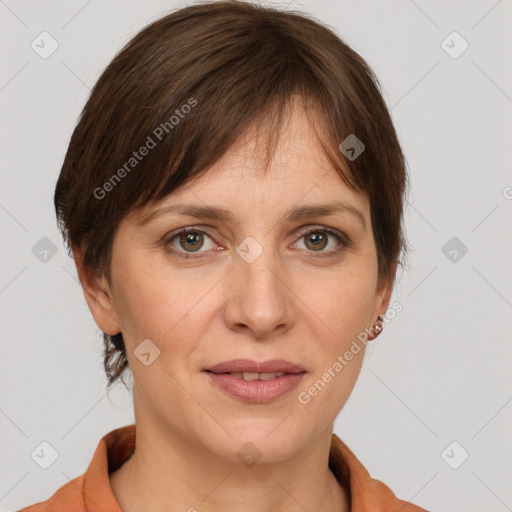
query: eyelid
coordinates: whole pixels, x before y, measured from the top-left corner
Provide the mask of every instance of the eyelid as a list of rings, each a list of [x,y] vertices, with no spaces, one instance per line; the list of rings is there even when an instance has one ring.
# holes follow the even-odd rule
[[[323,231],[335,236],[339,238],[341,242],[347,247],[351,244],[351,239],[343,232],[337,229],[328,226],[320,225],[312,225],[312,226],[305,228],[304,231],[299,232],[298,237],[299,239],[305,235],[317,231]]]

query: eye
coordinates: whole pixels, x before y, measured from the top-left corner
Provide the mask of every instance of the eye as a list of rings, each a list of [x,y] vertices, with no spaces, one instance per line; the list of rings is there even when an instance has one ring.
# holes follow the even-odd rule
[[[198,258],[203,256],[215,247],[212,237],[204,231],[193,227],[187,227],[174,234],[167,238],[164,244],[168,251],[174,255],[181,258]],[[313,227],[299,235],[299,240],[293,244],[295,246],[305,239],[305,249],[307,252],[324,254],[328,256],[339,252],[350,245],[350,241],[346,235],[338,232],[326,227]],[[330,243],[332,238],[338,242],[334,248],[324,250]]]
[[[340,233],[340,234],[329,228],[323,227],[310,228],[308,231],[302,233],[299,240],[300,241],[293,245],[296,245],[304,239],[306,250],[310,252],[325,253],[333,254],[338,252],[348,245],[348,240],[346,236]],[[337,240],[338,244],[333,248],[327,250],[323,250],[329,245],[329,243],[333,238]]]
[[[171,245],[174,248],[169,251],[183,258],[198,257],[204,252],[199,250],[205,246],[205,237],[212,241],[212,238],[205,232],[201,230],[193,228],[185,228],[169,238],[165,243],[165,246]],[[207,246],[206,251],[213,248]],[[197,257],[192,253],[198,253]]]

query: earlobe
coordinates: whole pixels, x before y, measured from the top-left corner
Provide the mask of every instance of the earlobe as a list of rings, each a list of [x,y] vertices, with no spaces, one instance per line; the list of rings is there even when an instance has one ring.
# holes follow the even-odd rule
[[[83,252],[73,248],[73,252],[75,263],[86,301],[96,323],[99,328],[105,333],[111,335],[118,334],[121,330],[114,304],[112,294],[106,281],[103,277],[99,277],[94,273],[92,269],[85,267],[83,260]]]
[[[392,268],[388,275],[383,277],[379,276],[374,304],[374,311],[379,312],[370,330],[371,334],[369,340],[373,340],[379,336],[383,329],[384,317],[387,311],[391,297],[393,286],[396,269],[396,264],[392,266]]]

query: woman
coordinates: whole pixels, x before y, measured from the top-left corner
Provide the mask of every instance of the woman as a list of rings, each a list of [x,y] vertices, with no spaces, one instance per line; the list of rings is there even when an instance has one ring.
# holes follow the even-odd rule
[[[105,368],[110,386],[131,371],[136,423],[104,435],[86,472],[58,489],[47,501],[24,508],[24,512],[53,511],[296,511],[410,512],[425,510],[398,498],[383,482],[373,479],[351,451],[332,431],[335,419],[350,395],[362,365],[366,344],[380,334],[389,304],[400,253],[405,251],[402,211],[406,182],[405,160],[376,78],[364,60],[327,28],[305,15],[239,2],[231,1],[191,5],[157,20],[137,34],[111,62],[95,86],[74,131],[56,187],[55,204],[59,226],[74,258],[89,308],[105,339]]]

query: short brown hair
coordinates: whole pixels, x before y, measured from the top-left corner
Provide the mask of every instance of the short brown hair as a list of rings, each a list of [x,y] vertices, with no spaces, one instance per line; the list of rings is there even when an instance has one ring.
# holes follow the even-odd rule
[[[366,61],[340,39],[331,28],[300,12],[286,11],[235,0],[197,3],[165,15],[136,34],[113,59],[95,84],[72,135],[56,186],[54,200],[58,224],[71,256],[71,248],[83,249],[84,265],[110,280],[111,249],[115,230],[123,216],[131,211],[162,199],[193,178],[208,170],[250,126],[264,126],[268,137],[267,166],[281,127],[284,109],[293,95],[299,95],[305,103],[312,102],[326,129],[319,140],[329,160],[347,185],[368,195],[380,277],[388,276],[406,247],[403,231],[403,204],[407,181],[406,163],[388,110],[381,94],[381,86]],[[110,388],[128,366],[122,334],[111,336],[104,333],[104,365]],[[355,160],[343,153],[341,143],[350,135],[355,135],[366,147]]]

